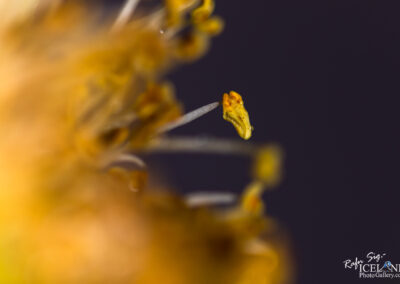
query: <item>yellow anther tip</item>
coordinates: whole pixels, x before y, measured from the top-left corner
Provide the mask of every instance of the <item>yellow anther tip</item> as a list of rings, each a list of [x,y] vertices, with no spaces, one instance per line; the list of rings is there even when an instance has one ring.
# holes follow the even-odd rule
[[[268,186],[274,186],[278,184],[281,179],[282,173],[282,169],[283,153],[280,147],[275,145],[271,145],[261,148],[257,155],[255,163],[253,168],[253,172],[254,178],[262,182]]]
[[[192,16],[194,21],[197,22],[201,22],[206,20],[210,17],[214,10],[215,6],[214,1],[212,0],[204,0],[203,4],[192,12]]]
[[[205,21],[198,23],[194,22],[195,25],[199,31],[203,32],[208,35],[213,36],[215,36],[219,34],[223,31],[224,27],[224,22],[221,18],[214,16],[216,17],[212,17]]]
[[[240,137],[246,140],[250,139],[252,132],[253,127],[251,126],[249,116],[247,111],[244,106],[243,100],[240,94],[236,92],[232,91],[228,94],[229,93],[224,93],[222,103],[223,109],[223,118],[227,121],[233,124],[237,132]]]
[[[263,213],[265,207],[261,196],[264,190],[264,186],[263,183],[257,182],[253,182],[247,186],[243,195],[241,203],[241,207],[245,212],[254,214],[259,215]]]

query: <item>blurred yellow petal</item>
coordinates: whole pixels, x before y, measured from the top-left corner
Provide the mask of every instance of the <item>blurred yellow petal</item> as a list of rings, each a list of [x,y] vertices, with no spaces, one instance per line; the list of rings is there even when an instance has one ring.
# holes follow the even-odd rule
[[[235,218],[236,204],[226,212],[206,207],[192,208],[186,205],[185,198],[154,177],[159,175],[139,157],[140,151],[158,139],[161,129],[182,117],[182,105],[175,96],[174,87],[164,79],[166,73],[178,64],[198,59],[207,51],[211,35],[219,32],[219,19],[211,16],[214,6],[213,1],[205,1],[196,9],[200,1],[182,0],[166,1],[160,13],[152,11],[137,20],[134,16],[113,30],[114,18],[101,12],[100,5],[78,1],[0,1],[0,65],[0,145],[0,283],[152,283],[258,283],[279,283],[276,277],[286,272],[279,248],[270,238],[261,238],[269,223],[263,214],[262,189],[253,184],[245,192],[239,218]],[[233,123],[244,140],[251,137],[251,128],[247,112],[239,94],[232,92],[224,98],[224,118]],[[267,156],[259,163],[256,180],[271,184],[276,170]],[[186,25],[190,26],[189,37],[175,32]],[[194,8],[193,17],[201,22],[182,21]],[[219,104],[212,103],[210,109]]]

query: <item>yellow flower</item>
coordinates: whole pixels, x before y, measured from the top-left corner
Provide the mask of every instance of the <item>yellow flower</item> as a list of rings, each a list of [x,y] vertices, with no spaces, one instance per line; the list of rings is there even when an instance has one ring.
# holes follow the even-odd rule
[[[0,26],[0,133],[0,262],[0,283],[251,283],[284,283],[290,275],[283,269],[287,260],[284,244],[269,236],[260,237],[273,229],[262,210],[261,191],[246,190],[241,203],[235,202],[227,211],[211,208],[208,203],[196,208],[192,207],[185,196],[173,194],[166,185],[154,186],[153,172],[139,156],[143,152],[155,152],[157,147],[169,151],[190,149],[204,151],[243,153],[252,157],[258,153],[259,147],[225,142],[199,143],[168,142],[168,131],[187,123],[219,106],[218,102],[209,104],[185,115],[171,84],[163,79],[166,72],[176,65],[196,59],[205,54],[211,37],[219,29],[212,16],[213,2],[205,1],[196,9],[200,1],[166,0],[163,7],[135,17],[135,9],[140,9],[140,3],[129,0],[118,15],[104,15],[96,5],[73,1],[11,1],[10,9],[0,0],[0,16],[7,14],[6,24]],[[240,96],[233,92],[224,102],[224,113],[246,140],[251,136],[251,126]],[[176,31],[188,27],[194,38],[188,39]],[[182,20],[192,12],[197,22]],[[267,182],[276,170],[265,170]]]

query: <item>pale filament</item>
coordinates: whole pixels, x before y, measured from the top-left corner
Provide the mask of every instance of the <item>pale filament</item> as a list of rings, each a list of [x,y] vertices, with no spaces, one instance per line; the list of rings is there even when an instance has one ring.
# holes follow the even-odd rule
[[[217,108],[220,104],[219,102],[214,102],[199,108],[188,113],[184,115],[178,119],[172,122],[167,124],[161,128],[160,127],[159,133],[164,133],[189,123],[194,120],[208,113]]]
[[[140,1],[141,0],[126,0],[126,1],[113,25],[112,30],[115,31],[124,26],[127,24],[134,12],[136,8]]]

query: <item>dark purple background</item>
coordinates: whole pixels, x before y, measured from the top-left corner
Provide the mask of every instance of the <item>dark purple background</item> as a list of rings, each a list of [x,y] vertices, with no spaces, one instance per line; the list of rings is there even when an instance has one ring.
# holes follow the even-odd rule
[[[297,283],[399,283],[399,280],[359,280],[356,272],[344,269],[343,261],[349,258],[362,257],[370,251],[388,254],[387,259],[400,264],[399,191],[399,112],[398,97],[400,93],[400,7],[399,1],[379,0],[374,1],[336,0],[323,1],[269,0],[248,1],[242,0],[219,0],[216,12],[226,20],[226,31],[214,41],[213,47],[207,56],[197,63],[177,69],[169,78],[177,85],[178,96],[189,110],[220,99],[223,92],[234,89],[243,95],[255,129],[253,142],[273,141],[280,143],[286,152],[286,176],[280,187],[265,195],[268,212],[279,220],[289,232],[292,239],[297,268]],[[224,190],[241,191],[249,180],[249,161],[243,158],[191,155],[165,155],[149,162],[166,169],[171,183],[184,192],[195,190]],[[231,126],[222,120],[220,110],[174,132],[174,134],[203,134],[239,139]]]

